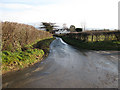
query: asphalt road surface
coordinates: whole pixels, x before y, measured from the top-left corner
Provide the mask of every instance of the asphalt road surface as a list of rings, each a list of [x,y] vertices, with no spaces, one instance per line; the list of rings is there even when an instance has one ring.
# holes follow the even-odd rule
[[[115,52],[95,51],[88,51],[78,50],[62,41],[62,39],[58,38],[52,42],[50,46],[50,53],[48,57],[46,59],[39,63],[35,64],[35,65],[20,71],[14,72],[9,73],[5,75],[3,75],[3,88],[117,88],[118,86],[118,62],[117,53]],[[113,54],[110,53],[115,53]]]

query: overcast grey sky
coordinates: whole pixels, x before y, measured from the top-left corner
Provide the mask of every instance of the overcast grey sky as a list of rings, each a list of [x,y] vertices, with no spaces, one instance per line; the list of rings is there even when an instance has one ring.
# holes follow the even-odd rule
[[[81,23],[86,23],[86,27],[89,28],[118,28],[118,1],[120,0],[1,0],[0,3],[0,16],[2,21],[11,21],[23,23],[37,23],[46,21],[47,22],[55,22],[60,24],[65,23],[69,26],[70,25],[74,25],[77,27],[81,27]]]

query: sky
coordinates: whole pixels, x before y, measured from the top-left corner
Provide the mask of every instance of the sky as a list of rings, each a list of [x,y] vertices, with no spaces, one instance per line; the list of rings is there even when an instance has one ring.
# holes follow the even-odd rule
[[[62,26],[64,23],[69,27],[70,25],[74,25],[77,27],[82,27],[84,24],[86,28],[88,28],[111,29],[117,29],[118,27],[118,4],[119,0],[0,0],[0,21],[8,21],[22,23],[28,24],[39,25],[41,21],[42,22],[52,22]]]

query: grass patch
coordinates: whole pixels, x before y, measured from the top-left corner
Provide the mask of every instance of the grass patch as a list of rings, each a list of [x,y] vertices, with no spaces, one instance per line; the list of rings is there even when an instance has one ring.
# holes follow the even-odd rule
[[[2,51],[2,72],[5,73],[9,71],[12,71],[21,69],[29,66],[32,65],[37,62],[42,60],[43,56],[47,56],[49,52],[49,47],[50,43],[56,38],[52,38],[48,39],[42,40],[33,45],[28,45],[20,50],[14,52],[10,51]]]
[[[40,58],[39,59],[43,57],[44,53],[45,52],[41,49],[33,50],[35,49],[29,49],[25,51],[22,51],[13,52],[9,51],[3,51],[2,56],[2,66],[3,68],[2,69],[3,71],[6,70],[4,71],[9,70],[7,71],[12,70],[19,68],[23,68],[31,64],[36,62],[36,59]]]

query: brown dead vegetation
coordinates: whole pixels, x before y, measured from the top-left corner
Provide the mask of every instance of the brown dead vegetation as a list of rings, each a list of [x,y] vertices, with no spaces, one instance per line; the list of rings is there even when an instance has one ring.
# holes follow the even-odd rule
[[[38,30],[34,27],[30,25],[15,23],[17,22],[2,22],[2,50],[7,50],[14,51],[20,49],[26,45],[31,44],[39,40],[40,40],[46,39],[52,37],[52,33],[51,35],[49,32]]]

